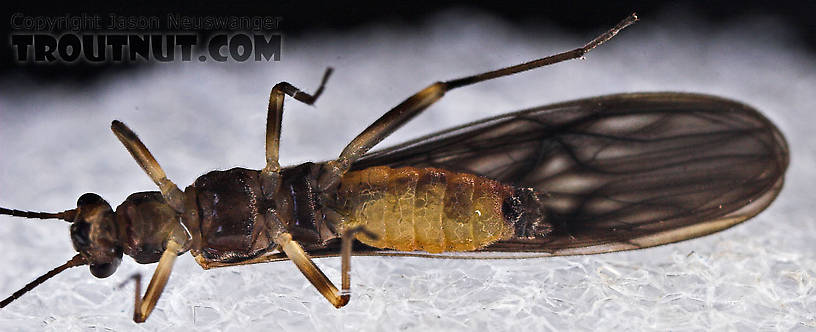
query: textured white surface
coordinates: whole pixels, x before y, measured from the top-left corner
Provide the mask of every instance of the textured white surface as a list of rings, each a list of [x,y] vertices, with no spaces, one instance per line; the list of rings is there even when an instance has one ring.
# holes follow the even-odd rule
[[[640,91],[683,91],[709,93],[743,101],[763,111],[786,135],[793,155],[785,189],[767,211],[737,227],[700,239],[644,250],[591,256],[521,260],[433,260],[417,258],[362,257],[353,259],[353,301],[340,311],[329,305],[289,262],[202,271],[188,255],[180,257],[159,305],[145,325],[131,323],[132,286],[117,290],[117,285],[135,272],[150,275],[155,265],[140,266],[127,257],[115,275],[103,281],[92,277],[85,266],[67,271],[0,311],[2,330],[258,330],[265,328],[366,331],[399,330],[698,330],[807,330],[816,328],[816,224],[811,209],[816,178],[816,139],[814,135],[816,68],[813,55],[802,50],[779,22],[764,19],[748,20],[712,30],[692,19],[668,15],[647,17],[581,61],[574,61],[455,91],[386,141],[386,145],[479,118],[560,101],[610,93]],[[0,206],[51,212],[73,207],[77,197],[87,191],[97,192],[116,206],[131,192],[156,190],[108,129],[111,119],[122,119],[140,135],[175,183],[186,185],[208,170],[234,167],[262,168],[265,112],[269,88],[283,79],[309,91],[315,88],[326,65],[337,69],[316,108],[286,100],[281,155],[283,165],[332,158],[360,130],[402,99],[434,81],[454,78],[525,61],[579,46],[594,36],[562,34],[553,26],[511,27],[482,13],[455,12],[440,15],[416,27],[371,26],[346,34],[325,33],[285,40],[283,62],[245,65],[200,64],[160,65],[107,78],[90,86],[40,87],[17,77],[3,77],[0,101]],[[28,220],[0,217],[0,251],[4,257],[0,274],[0,297],[4,297],[73,255],[66,223]],[[339,282],[339,259],[317,261],[330,278]]]

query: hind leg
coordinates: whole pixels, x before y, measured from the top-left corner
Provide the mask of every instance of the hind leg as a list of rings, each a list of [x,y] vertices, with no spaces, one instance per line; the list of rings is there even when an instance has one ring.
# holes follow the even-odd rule
[[[514,74],[564,61],[581,57],[596,47],[610,39],[625,27],[635,22],[637,18],[636,14],[631,15],[606,32],[600,35],[580,48],[524,63],[454,80],[433,83],[424,89],[414,94],[386,113],[363,131],[346,146],[337,159],[326,163],[320,176],[318,184],[320,190],[324,191],[337,185],[343,175],[350,169],[352,164],[366,153],[378,143],[443,97],[445,93],[451,90],[480,82]]]

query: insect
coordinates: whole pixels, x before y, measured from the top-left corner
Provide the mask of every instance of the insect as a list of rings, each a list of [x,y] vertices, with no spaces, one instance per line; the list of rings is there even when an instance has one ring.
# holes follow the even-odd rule
[[[135,288],[134,321],[143,322],[150,316],[170,276],[176,257],[189,251],[204,269],[290,259],[329,302],[339,308],[350,301],[350,256],[355,255],[407,255],[441,257],[508,255],[529,256],[587,254],[642,248],[689,239],[725,229],[754,216],[770,204],[781,189],[788,162],[788,147],[780,131],[756,110],[740,103],[712,96],[681,93],[635,93],[604,96],[549,105],[478,121],[374,152],[369,152],[376,144],[453,89],[583,56],[638,19],[634,14],[581,48],[518,65],[463,78],[431,84],[393,108],[352,140],[335,160],[283,168],[278,163],[282,111],[286,96],[310,105],[319,98],[332,71],[327,70],[317,90],[310,95],[283,81],[271,90],[267,119],[265,167],[259,171],[240,168],[206,173],[183,191],[170,180],[138,136],[122,122],[114,121],[110,128],[161,191],[133,193],[115,210],[97,194],[84,194],[77,200],[77,208],[55,213],[31,212],[0,208],[2,214],[31,218],[60,219],[70,222],[71,240],[78,253],[70,260],[33,281],[0,303],[2,308],[51,277],[71,267],[87,265],[93,275],[102,279],[113,274],[125,254],[142,264],[159,262],[143,296],[140,274],[132,277]],[[336,287],[312,261],[312,257],[341,256],[341,287]]]

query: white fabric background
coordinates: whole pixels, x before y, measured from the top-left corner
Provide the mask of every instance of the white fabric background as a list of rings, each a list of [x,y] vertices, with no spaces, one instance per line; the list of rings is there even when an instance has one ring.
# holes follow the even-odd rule
[[[337,311],[318,294],[289,262],[202,271],[189,255],[180,256],[163,296],[146,324],[136,325],[131,322],[133,286],[117,289],[117,285],[138,271],[148,278],[156,265],[138,265],[127,257],[115,275],[105,280],[94,279],[85,267],[70,269],[0,311],[2,330],[257,330],[263,329],[376,331],[389,330],[697,330],[807,330],[816,328],[816,222],[812,213],[816,143],[814,136],[816,63],[779,21],[755,17],[714,29],[690,17],[668,13],[659,17],[647,17],[583,59],[454,91],[384,143],[382,147],[471,120],[550,103],[610,93],[641,91],[678,91],[707,93],[740,100],[764,112],[786,134],[792,153],[785,189],[769,209],[743,225],[703,238],[651,249],[592,256],[521,260],[434,260],[415,258],[359,257],[353,259],[352,302]],[[440,14],[415,26],[373,25],[347,33],[319,33],[284,41],[283,62],[255,64],[170,64],[129,71],[83,86],[38,86],[21,77],[2,77],[0,92],[0,206],[45,211],[72,209],[79,194],[96,191],[116,207],[131,192],[157,190],[108,129],[111,119],[123,120],[141,136],[173,181],[184,187],[206,171],[237,166],[262,168],[265,113],[269,88],[283,79],[312,92],[327,65],[337,69],[315,108],[287,99],[281,151],[282,165],[335,157],[346,142],[393,105],[435,80],[451,79],[525,61],[581,46],[594,36],[565,34],[552,25],[511,26],[484,13],[457,11]],[[0,217],[0,297],[4,297],[73,255],[66,222]],[[317,261],[330,278],[339,282],[339,258]]]

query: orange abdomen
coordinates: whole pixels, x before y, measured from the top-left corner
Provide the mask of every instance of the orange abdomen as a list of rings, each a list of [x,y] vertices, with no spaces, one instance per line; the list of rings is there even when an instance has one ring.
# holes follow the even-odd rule
[[[502,203],[513,194],[513,188],[483,177],[440,169],[407,167],[395,169],[382,166],[346,173],[338,190],[336,210],[347,219],[341,228],[345,229],[362,225],[380,237],[375,240],[362,234],[357,236],[358,240],[370,246],[408,251],[419,250],[435,253],[446,251],[468,251],[480,248],[499,240],[510,238],[513,234],[513,225],[504,218],[502,211]]]

